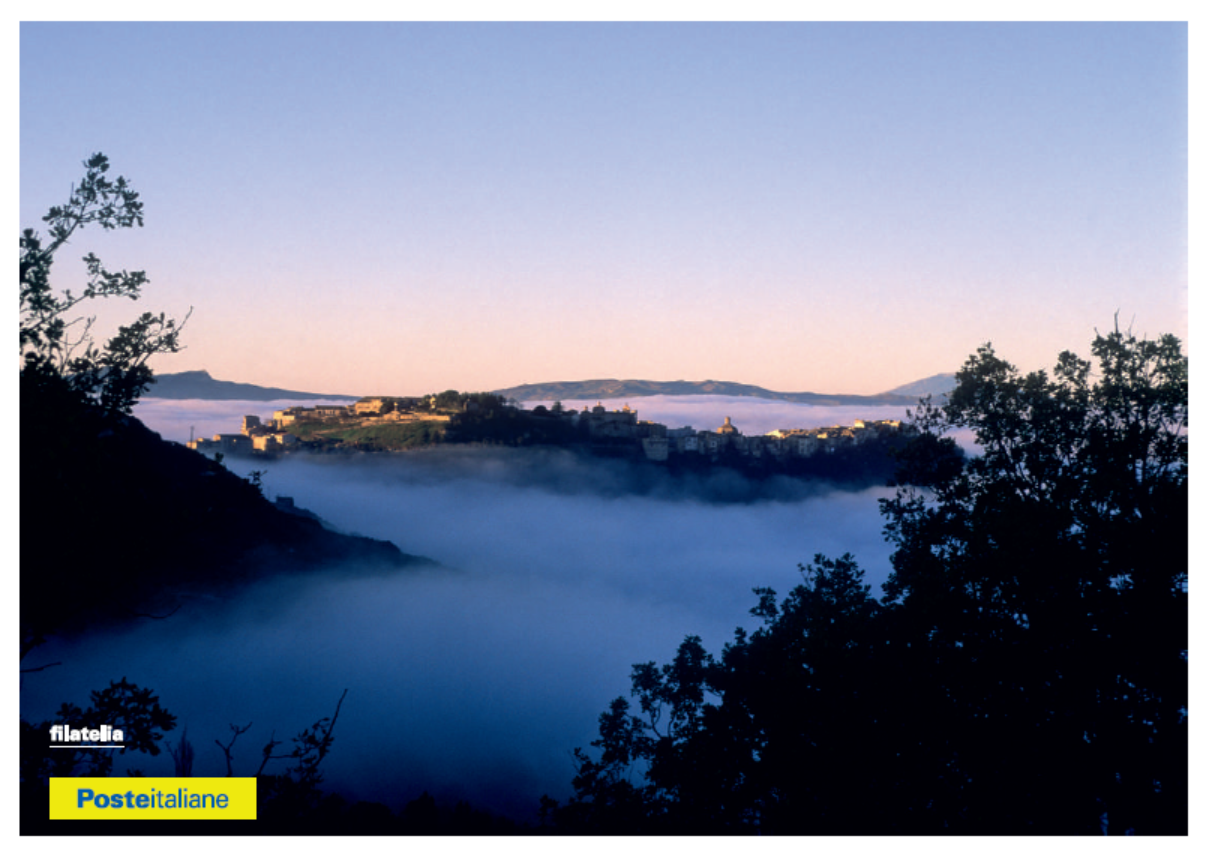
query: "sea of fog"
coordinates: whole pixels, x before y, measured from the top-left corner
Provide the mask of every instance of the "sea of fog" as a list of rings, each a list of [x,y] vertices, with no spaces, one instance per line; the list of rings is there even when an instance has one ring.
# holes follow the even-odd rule
[[[222,775],[230,724],[253,726],[234,746],[236,775],[254,774],[265,742],[290,738],[332,710],[346,688],[324,785],[353,799],[380,800],[396,810],[423,791],[521,819],[533,819],[541,794],[566,798],[574,772],[571,751],[595,738],[598,717],[613,697],[628,694],[631,664],[669,661],[686,635],[696,634],[716,654],[738,626],[755,627],[753,586],[773,586],[781,595],[802,581],[798,566],[817,554],[855,554],[877,595],[890,567],[876,502],[888,489],[841,492],[799,486],[755,503],[708,502],[673,482],[638,495],[627,493],[625,465],[548,453],[443,448],[415,454],[293,457],[272,461],[226,460],[239,473],[261,470],[267,496],[289,496],[339,530],[385,539],[442,564],[381,576],[342,566],[303,579],[276,577],[223,601],[198,592],[173,617],[74,640],[53,640],[29,657],[27,667],[60,660],[61,666],[23,676],[21,710],[26,719],[50,719],[63,700],[86,706],[89,691],[121,677],[155,690],[181,723],[167,739],[178,742],[183,726],[196,750],[195,775]],[[719,397],[659,397],[631,402],[643,419],[712,429],[728,416],[746,433],[902,416],[901,409],[839,409]],[[243,414],[269,415],[284,403],[150,400],[135,413],[168,440],[236,431]],[[167,753],[117,760],[116,773],[135,766],[150,774],[171,774]]]

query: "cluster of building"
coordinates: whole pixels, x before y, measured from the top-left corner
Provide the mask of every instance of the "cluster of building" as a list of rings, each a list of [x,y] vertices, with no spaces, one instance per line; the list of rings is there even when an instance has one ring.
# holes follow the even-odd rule
[[[903,426],[899,420],[856,420],[851,426],[805,429],[781,429],[761,435],[743,435],[727,416],[723,425],[712,431],[700,431],[690,427],[670,428],[662,424],[638,419],[637,412],[628,406],[610,411],[600,405],[580,411],[540,406],[524,413],[535,420],[565,420],[583,431],[591,443],[608,446],[640,445],[646,459],[665,462],[671,454],[699,454],[713,458],[725,453],[758,459],[764,457],[779,459],[812,456],[899,432]],[[415,411],[432,410],[432,399],[405,399],[394,397],[371,397],[348,406],[328,405],[289,408],[275,411],[271,420],[262,423],[258,416],[244,416],[241,434],[217,434],[211,439],[190,440],[189,447],[204,452],[229,454],[274,453],[297,447],[300,438],[286,429],[293,424],[348,420],[401,421],[417,419]]]
[[[297,406],[274,411],[271,419],[264,423],[255,415],[244,416],[240,434],[216,434],[211,438],[190,439],[188,447],[206,453],[241,454],[282,452],[298,446],[300,438],[286,430],[288,426],[298,423],[340,421],[352,418],[369,417],[384,421],[406,421],[414,418],[411,411],[429,404],[427,400],[392,397],[373,397],[362,399],[351,405],[320,405],[312,407]]]
[[[254,452],[279,452],[297,446],[299,438],[284,428],[297,421],[313,419],[317,420],[340,419],[348,415],[349,409],[344,406],[321,406],[314,408],[298,407],[275,411],[273,419],[264,424],[258,416],[250,415],[243,417],[240,434],[216,434],[211,438],[190,439],[188,447],[204,453],[241,454],[250,454]]]
[[[599,404],[578,414],[574,411],[559,412],[567,418],[586,422],[589,438],[594,441],[632,440],[640,443],[644,454],[651,461],[666,461],[671,453],[707,455],[713,457],[728,451],[750,458],[772,457],[777,458],[810,456],[820,452],[831,452],[844,445],[859,444],[901,429],[901,420],[855,421],[851,427],[836,426],[828,428],[778,430],[762,435],[744,436],[728,415],[723,425],[712,431],[700,431],[691,427],[671,428],[659,423],[638,420],[637,413],[628,406],[611,412]]]

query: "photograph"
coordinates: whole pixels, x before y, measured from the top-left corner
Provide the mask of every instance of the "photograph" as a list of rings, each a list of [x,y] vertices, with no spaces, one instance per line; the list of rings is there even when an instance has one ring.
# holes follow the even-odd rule
[[[19,41],[20,354],[19,359],[19,834],[33,848],[67,836],[516,837],[653,837],[1189,837],[1189,22],[1185,20],[676,20],[589,8],[579,20],[502,7],[464,20],[433,6],[415,20],[20,20]]]

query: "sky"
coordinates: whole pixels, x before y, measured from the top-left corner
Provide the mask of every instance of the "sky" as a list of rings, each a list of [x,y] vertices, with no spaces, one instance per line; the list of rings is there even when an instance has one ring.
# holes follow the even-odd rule
[[[443,389],[490,390],[524,383],[601,378],[737,381],[783,391],[873,394],[959,366],[985,341],[1023,370],[1050,367],[1064,348],[1088,355],[1092,337],[1119,319],[1139,333],[1188,335],[1188,29],[1185,23],[26,23],[20,25],[20,223],[25,228],[66,197],[84,159],[98,150],[143,194],[147,225],[124,232],[83,231],[59,257],[55,283],[78,289],[89,250],[113,267],[146,270],[150,280],[139,307],[124,303],[99,312],[98,330],[146,309],[188,319],[182,352],[154,362],[160,373],[206,368],[215,378],[323,393],[418,395]]]

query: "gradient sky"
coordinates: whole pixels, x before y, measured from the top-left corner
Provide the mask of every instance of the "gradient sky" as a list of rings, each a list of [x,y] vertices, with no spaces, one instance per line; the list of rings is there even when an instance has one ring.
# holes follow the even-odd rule
[[[56,283],[79,286],[83,254],[94,250],[109,266],[145,269],[151,280],[143,301],[102,314],[101,324],[145,308],[180,316],[193,307],[182,353],[156,361],[158,372],[205,368],[221,379],[321,392],[416,395],[439,389],[490,390],[522,383],[604,377],[736,381],[784,391],[876,393],[935,373],[953,371],[984,341],[1024,369],[1050,367],[1063,348],[1086,354],[1095,329],[1111,328],[1115,311],[1139,333],[1187,336],[1188,30],[1184,23],[1066,24],[247,24],[23,23],[20,28],[20,225],[35,226],[49,206],[63,202],[87,155],[102,150],[144,196],[147,226],[128,233],[82,232],[57,262]]]

